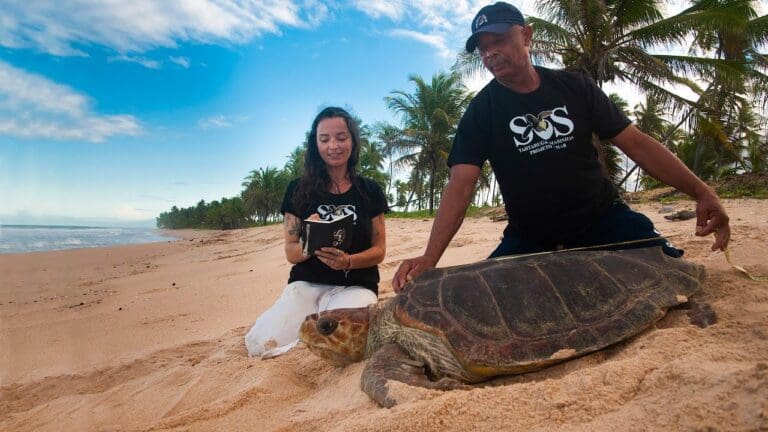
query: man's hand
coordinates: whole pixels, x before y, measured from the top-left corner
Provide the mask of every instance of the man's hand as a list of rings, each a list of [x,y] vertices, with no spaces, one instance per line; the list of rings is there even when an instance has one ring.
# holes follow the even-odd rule
[[[704,236],[715,233],[715,240],[711,250],[725,250],[730,237],[729,219],[715,192],[697,177],[668,149],[652,137],[644,133],[631,124],[611,140],[620,149],[640,166],[646,172],[658,180],[670,185],[692,197],[697,201],[696,213],[697,217],[696,228],[696,236]]]
[[[696,212],[697,218],[695,235],[700,236],[704,236],[715,233],[715,240],[711,250],[725,250],[728,244],[730,237],[729,217],[721,203],[715,194],[706,194],[697,200]]]
[[[436,263],[424,256],[404,260],[400,265],[393,279],[392,284],[395,293],[399,293],[405,284],[417,276],[425,271],[435,267]]]

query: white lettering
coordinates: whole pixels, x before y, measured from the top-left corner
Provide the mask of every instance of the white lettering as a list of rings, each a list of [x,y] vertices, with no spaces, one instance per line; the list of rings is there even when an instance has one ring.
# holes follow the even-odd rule
[[[549,141],[553,136],[557,138],[560,137],[568,136],[574,131],[575,125],[573,121],[568,116],[567,106],[555,107],[550,111],[543,111],[536,116],[529,114],[512,118],[509,124],[509,127],[513,134],[513,139],[516,146],[522,152],[530,151],[530,147],[525,147],[533,142],[534,134],[540,139],[537,141]]]
[[[573,121],[566,117],[558,115],[560,112],[565,114],[566,116],[568,113],[566,105],[561,107],[558,107],[552,110],[550,117],[553,123],[564,126],[567,128],[565,131],[561,131],[557,128],[555,128],[555,136],[559,137],[561,136],[568,135],[572,133],[574,129],[574,125]]]
[[[518,147],[526,145],[530,143],[533,138],[528,122],[525,117],[521,116],[512,119],[509,124],[510,129],[516,136],[513,138],[515,143]],[[521,137],[525,141],[518,141],[517,136]]]
[[[330,221],[349,214],[353,214],[353,221],[357,222],[357,216],[356,209],[354,205],[342,205],[336,206],[331,204],[329,205],[319,205],[317,211],[319,216],[321,220]]]

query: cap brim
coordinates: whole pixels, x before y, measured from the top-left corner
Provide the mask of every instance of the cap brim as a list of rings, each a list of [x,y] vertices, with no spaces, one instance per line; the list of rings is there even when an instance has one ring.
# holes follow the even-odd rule
[[[477,46],[477,39],[481,33],[494,33],[499,34],[506,33],[515,23],[497,23],[485,26],[475,32],[467,39],[465,47],[468,53],[473,53]]]

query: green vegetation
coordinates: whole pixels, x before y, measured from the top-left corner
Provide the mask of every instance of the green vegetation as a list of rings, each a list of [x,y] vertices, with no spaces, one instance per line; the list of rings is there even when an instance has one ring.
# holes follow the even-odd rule
[[[768,56],[765,51],[768,40],[768,15],[756,15],[757,0],[697,0],[674,16],[663,17],[661,0],[626,1],[612,0],[542,0],[537,3],[541,18],[528,18],[535,29],[531,52],[535,63],[569,69],[589,75],[600,87],[608,82],[634,86],[646,96],[643,102],[631,108],[616,95],[609,95],[640,129],[657,139],[682,160],[697,176],[710,183],[724,198],[745,196],[768,199]],[[360,122],[363,135],[359,172],[381,183],[395,212],[387,217],[430,217],[439,204],[441,191],[448,178],[446,160],[458,122],[472,96],[463,85],[461,80],[483,68],[478,55],[461,52],[451,72],[437,72],[430,81],[418,76],[410,76],[415,91],[393,90],[383,101],[398,118],[400,124],[378,123],[370,127]],[[242,195],[183,209],[173,208],[156,219],[159,228],[205,227],[223,229],[279,222],[279,207],[287,183],[302,173],[305,142],[292,151],[284,168],[266,167],[255,169],[244,178]],[[594,141],[607,173],[626,191],[648,190],[662,185],[636,168],[620,152],[606,142]],[[486,163],[475,192],[474,207],[499,206],[501,202],[493,174]],[[683,54],[656,54],[668,50],[658,47],[674,47]],[[675,200],[678,195],[672,193],[654,199]]]
[[[724,198],[759,198],[764,199],[768,198],[768,172],[763,173],[754,173],[723,178],[714,185],[718,194]]]
[[[743,198],[768,199],[768,172],[750,173],[727,176],[719,179],[710,184],[722,198]],[[663,203],[667,203],[690,199],[688,196],[670,187],[661,187],[657,188],[651,188],[637,192],[630,192],[625,194],[625,198],[632,202],[638,202],[657,201]]]
[[[415,211],[409,211],[391,212],[386,214],[386,218],[405,219],[422,219],[431,218],[435,215],[428,210],[419,210]]]
[[[725,190],[719,193],[722,198],[745,198],[743,197],[764,199],[768,198],[768,188],[764,187],[760,188],[752,187],[754,188],[738,188],[730,190]]]
[[[246,227],[249,220],[241,197],[224,198],[220,201],[214,201],[207,203],[202,199],[196,206],[180,209],[175,206],[168,212],[164,212],[156,218],[157,227],[171,229],[192,228],[230,229]]]
[[[412,211],[399,211],[391,212],[386,215],[386,218],[397,219],[426,219],[431,218],[435,215],[427,209],[422,210]],[[479,207],[472,205],[467,209],[466,216],[469,217],[477,217],[495,215],[504,215],[503,209],[495,206],[485,206]]]

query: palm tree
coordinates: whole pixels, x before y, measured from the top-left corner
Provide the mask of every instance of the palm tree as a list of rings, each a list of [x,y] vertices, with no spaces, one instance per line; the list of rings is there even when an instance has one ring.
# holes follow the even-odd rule
[[[371,140],[371,132],[368,126],[364,125],[360,127],[361,133],[361,139],[359,157],[359,166],[358,171],[359,175],[366,177],[375,181],[383,188],[387,187],[388,179],[387,174],[383,171],[384,163],[384,145],[378,142]]]
[[[660,141],[664,140],[664,135],[670,125],[664,116],[666,113],[661,105],[657,96],[652,94],[647,94],[644,102],[636,104],[632,113],[635,125],[642,131],[652,137]],[[635,190],[637,190],[639,184],[652,184],[652,178],[639,171],[635,183]]]
[[[655,95],[650,94],[646,96],[645,101],[636,104],[632,113],[635,120],[635,125],[645,133],[658,140],[662,139],[665,129],[669,124],[665,117],[666,113]]]
[[[534,59],[551,63],[558,63],[571,70],[580,71],[588,75],[598,84],[620,80],[633,83],[647,94],[654,94],[664,106],[670,105],[676,108],[689,108],[692,102],[684,98],[674,88],[666,87],[672,84],[681,84],[699,91],[698,86],[686,77],[694,72],[700,76],[714,69],[733,75],[727,63],[710,58],[691,55],[656,54],[648,51],[659,46],[685,46],[687,36],[701,34],[710,34],[722,27],[741,28],[745,19],[743,8],[734,7],[733,3],[749,3],[751,0],[703,0],[675,15],[664,18],[659,8],[663,2],[659,0],[629,1],[615,0],[588,0],[577,2],[566,0],[541,0],[537,7],[546,19],[532,17],[528,20],[536,29],[536,37],[531,45]]]
[[[748,105],[741,108],[737,122],[735,122],[732,140],[742,143],[745,155],[746,170],[750,172],[764,172],[768,171],[768,134],[762,135],[758,132],[760,128],[760,122],[759,117]]]
[[[228,198],[224,197],[221,201],[220,205],[216,206],[208,215],[210,224],[219,229],[225,230],[230,229],[240,228],[245,219],[246,213],[242,199],[239,197]]]
[[[758,16],[754,6],[759,1],[751,0],[697,0],[685,13],[707,15],[708,10],[722,11],[725,19],[713,14],[709,18],[713,23],[696,33],[692,48],[705,53],[712,53],[712,57],[721,61],[713,64],[717,67],[703,69],[705,79],[713,83],[712,95],[720,93],[724,87],[731,91],[723,93],[720,97],[741,97],[750,93],[758,104],[764,105],[768,100],[768,55],[759,52],[759,48],[765,48],[768,41],[768,15]]]
[[[615,183],[617,183],[621,175],[622,169],[621,165],[622,159],[622,154],[615,146],[611,145],[610,140],[602,140],[593,134],[592,139],[592,143],[598,153],[598,156],[603,168],[605,175]],[[610,93],[609,98],[626,116],[628,103],[616,93]]]
[[[491,188],[493,180],[493,173],[489,162],[485,161],[481,168],[480,175],[476,183],[472,201],[476,207],[481,207],[488,204],[488,198],[491,193]],[[484,200],[483,198],[483,191],[488,191]]]
[[[300,177],[303,172],[304,160],[306,149],[306,145],[300,145],[295,147],[287,157],[288,161],[282,170],[287,179],[294,179]]]
[[[419,76],[414,75],[408,78],[417,86],[413,94],[400,90],[393,91],[390,96],[385,97],[385,103],[390,110],[401,116],[403,126],[400,130],[395,150],[401,155],[397,162],[410,166],[412,179],[424,177],[428,182],[428,207],[431,214],[434,210],[437,194],[447,179],[447,169],[446,162],[458,122],[471,98],[471,94],[466,90],[457,74],[440,72],[434,75],[429,83]]]
[[[754,24],[750,34],[748,23],[755,15],[751,0],[700,0],[674,16],[663,18],[658,9],[659,1],[587,1],[576,4],[559,0],[544,0],[539,7],[551,21],[531,19],[540,37],[539,43],[534,46],[534,56],[552,61],[554,52],[566,68],[582,71],[592,77],[598,84],[619,79],[633,83],[656,101],[663,108],[671,107],[682,111],[689,127],[697,132],[698,140],[693,165],[693,171],[700,175],[704,146],[716,148],[709,155],[720,155],[730,164],[736,152],[724,136],[724,124],[733,114],[723,112],[723,108],[736,106],[739,95],[745,94],[739,86],[746,82],[766,83],[765,76],[749,65],[747,52],[756,53],[749,41],[765,40],[765,25]],[[695,48],[689,55],[663,55],[648,53],[648,49],[663,44],[684,46],[685,37],[695,36],[694,46],[703,54],[697,57]],[[682,98],[673,84],[684,84],[700,95],[698,100],[692,101]],[[710,83],[703,92],[688,76],[696,76]],[[706,55],[715,50],[715,56]]]
[[[273,167],[268,167],[251,171],[242,184],[245,189],[242,193],[245,208],[248,214],[255,214],[262,224],[266,224],[271,216],[276,216],[279,212],[279,206],[287,184],[287,179],[283,172]]]
[[[749,147],[749,141],[742,141],[735,130],[743,119],[743,114],[751,111],[752,107],[764,107],[768,99],[768,62],[765,54],[758,53],[758,47],[763,46],[768,39],[768,16],[758,17],[751,0],[699,0],[689,9],[696,12],[712,7],[730,10],[742,18],[738,21],[716,22],[697,35],[692,48],[711,53],[723,65],[702,71],[703,78],[710,83],[700,99],[701,109],[691,118],[690,126],[699,137],[692,169],[697,174],[702,174],[703,156],[706,146],[714,146],[715,161],[707,161],[708,165],[717,164],[714,174],[735,170],[748,170],[751,166],[741,158]]]
[[[413,190],[408,186],[408,183],[398,179],[394,181],[395,195],[395,201],[394,199],[395,206],[403,211],[407,212],[409,208],[410,204],[410,199],[408,195],[413,194]]]
[[[370,126],[364,124],[361,119],[354,117],[355,122],[359,125],[360,135],[360,143],[359,156],[357,170],[358,175],[363,176],[375,181],[384,189],[387,185],[388,181],[387,174],[383,171],[384,161],[384,145],[372,139],[375,135]]]
[[[373,133],[378,141],[383,144],[379,147],[382,158],[386,159],[388,163],[388,168],[386,192],[391,201],[398,201],[391,197],[394,177],[394,169],[396,164],[394,159],[397,149],[401,146],[400,137],[400,130],[396,127],[385,122],[377,122],[373,127]]]
[[[702,141],[702,133],[717,137],[719,130],[717,126],[704,117],[699,122],[699,128],[695,134],[688,134],[678,145],[676,149],[676,155],[689,167],[693,167],[697,160],[701,161],[698,170],[697,174],[700,178],[707,179],[715,179],[726,172],[718,162],[719,156],[717,152],[717,146],[710,143],[706,145],[701,145]]]

